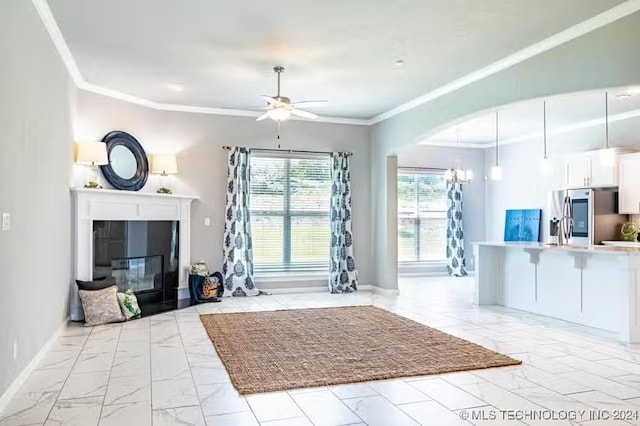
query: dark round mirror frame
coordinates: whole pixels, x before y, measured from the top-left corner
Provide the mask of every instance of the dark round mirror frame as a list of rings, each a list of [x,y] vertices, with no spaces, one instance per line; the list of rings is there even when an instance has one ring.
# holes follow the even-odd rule
[[[149,165],[146,153],[138,141],[131,135],[122,131],[112,131],[102,138],[102,142],[106,143],[107,156],[110,160],[110,155],[113,148],[120,145],[124,146],[132,152],[137,162],[137,167],[134,176],[128,179],[123,178],[115,172],[110,163],[105,165],[99,166],[105,178],[115,189],[133,191],[137,191],[143,188],[147,181],[149,173]]]

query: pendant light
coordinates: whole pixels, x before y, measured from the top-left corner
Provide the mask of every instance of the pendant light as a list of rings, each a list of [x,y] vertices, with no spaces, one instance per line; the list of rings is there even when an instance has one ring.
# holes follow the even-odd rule
[[[446,184],[457,184],[455,183],[464,184],[471,183],[473,175],[471,170],[466,171],[460,167],[460,163],[459,156],[456,157],[454,168],[452,169],[446,169],[445,174]],[[457,150],[459,154],[460,142],[460,131],[461,130],[457,129]]]
[[[600,154],[600,162],[603,167],[613,167],[615,163],[615,150],[609,146],[609,128],[608,105],[608,92],[605,92],[605,145],[603,149]]]
[[[498,141],[498,113],[496,110],[495,119],[495,165],[491,169],[491,180],[496,181],[502,180],[503,172],[502,168],[499,164]]]
[[[546,108],[546,101],[543,101],[543,157],[540,163],[540,170],[541,174],[546,175],[551,175],[553,166],[551,158],[547,157],[547,131]]]

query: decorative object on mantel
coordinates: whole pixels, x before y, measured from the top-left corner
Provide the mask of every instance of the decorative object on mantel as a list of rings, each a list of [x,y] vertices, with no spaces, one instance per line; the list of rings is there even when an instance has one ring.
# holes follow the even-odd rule
[[[83,165],[93,170],[96,175],[95,181],[90,178],[84,185],[85,188],[90,188],[94,189],[101,188],[98,166],[104,165],[108,163],[107,151],[104,143],[100,142],[78,142],[76,145],[76,164]]]
[[[131,135],[122,131],[114,131],[109,133],[102,139],[105,144],[108,156],[108,164],[100,166],[103,174],[107,180],[114,188],[119,190],[138,191],[143,188],[147,181],[149,172],[149,165],[146,153],[138,141]]]
[[[158,193],[168,194],[172,194],[172,190],[167,186],[165,180],[168,179],[170,174],[177,174],[177,163],[175,154],[151,154],[151,174],[160,174],[160,186],[157,190]]]
[[[449,184],[457,184],[455,183],[464,184],[471,183],[473,176],[473,172],[470,170],[464,170],[460,165],[460,161],[459,156],[457,156],[455,162],[454,168],[445,170],[445,175],[446,183]],[[459,153],[460,143],[460,131],[461,130],[457,129],[456,134],[456,143],[457,150]]]

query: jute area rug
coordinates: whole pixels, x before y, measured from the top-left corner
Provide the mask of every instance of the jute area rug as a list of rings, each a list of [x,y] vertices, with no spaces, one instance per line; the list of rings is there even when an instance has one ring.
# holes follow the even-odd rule
[[[208,333],[238,392],[244,394],[340,384],[401,377],[417,376],[521,364],[517,360],[373,306],[304,309],[202,315],[201,320]]]

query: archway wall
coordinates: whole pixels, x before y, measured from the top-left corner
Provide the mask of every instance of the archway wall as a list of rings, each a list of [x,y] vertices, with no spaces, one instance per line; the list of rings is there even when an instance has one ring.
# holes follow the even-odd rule
[[[451,125],[488,110],[524,100],[587,90],[636,85],[640,84],[640,59],[638,43],[640,39],[640,12],[638,12],[472,84],[415,108],[374,125],[371,132],[372,233],[374,241],[374,258],[376,285],[383,288],[396,289],[397,241],[395,229],[388,229],[394,222],[388,215],[390,211],[387,204],[389,193],[387,185],[395,171],[388,167],[387,156],[393,156],[400,150],[424,140],[444,127]]]

